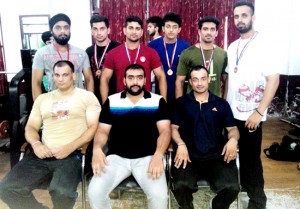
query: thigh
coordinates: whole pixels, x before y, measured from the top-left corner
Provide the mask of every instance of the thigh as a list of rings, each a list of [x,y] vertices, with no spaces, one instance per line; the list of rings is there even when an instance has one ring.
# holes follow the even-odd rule
[[[90,183],[89,188],[89,192],[96,192],[97,190],[101,190],[105,193],[109,193],[115,188],[125,179],[129,176],[131,175],[130,163],[130,159],[125,159],[117,155],[110,155],[106,157],[109,165],[105,167],[105,172],[101,172],[101,175],[99,176],[94,175]]]
[[[48,180],[50,174],[50,170],[49,170],[46,162],[45,161],[38,158],[33,154],[28,154],[12,168],[5,178],[3,179],[1,183],[1,187],[8,189],[15,190],[22,190],[22,191],[26,190],[30,191],[34,189],[39,187],[44,181]]]
[[[238,179],[238,173],[235,161],[232,161],[229,163],[224,162],[222,159],[217,159],[219,160],[214,160],[210,162],[207,166],[207,177],[210,183],[213,190],[217,192],[218,192],[226,188],[239,188]]]
[[[167,185],[165,173],[164,173],[157,179],[153,179],[149,177],[147,172],[152,156],[148,156],[142,158],[131,160],[132,161],[131,165],[132,169],[132,174],[140,186],[146,194],[156,193],[165,194],[167,193]]]
[[[81,179],[81,173],[82,169],[81,166],[81,156],[76,154],[71,154],[73,155],[70,155],[64,159],[58,160],[53,160],[51,163],[51,168],[53,172],[53,177],[52,177],[49,190],[52,192],[55,192],[69,196],[73,196],[77,189],[79,183]]]

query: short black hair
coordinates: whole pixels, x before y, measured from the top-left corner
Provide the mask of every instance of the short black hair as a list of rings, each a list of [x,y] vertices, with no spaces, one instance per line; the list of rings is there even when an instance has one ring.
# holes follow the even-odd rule
[[[104,22],[107,28],[109,28],[109,21],[107,17],[96,14],[97,15],[93,15],[90,20],[90,25],[92,29],[93,23],[101,22]]]
[[[163,22],[162,24],[163,21],[161,17],[157,16],[152,16],[148,19],[147,19],[146,23],[149,24],[147,23],[151,23],[156,27],[158,27],[158,32],[160,33],[162,30],[162,26]]]
[[[143,70],[144,76],[146,76],[145,73],[145,69],[142,65],[138,64],[130,64],[132,65],[128,65],[125,70],[124,77],[125,78],[126,78],[126,74],[128,70]]]
[[[206,71],[208,76],[209,76],[209,72],[208,72],[207,68],[201,65],[196,65],[198,66],[193,66],[190,70],[188,75],[188,79],[191,79],[191,73],[194,71],[199,71],[203,69]]]
[[[53,67],[53,72],[56,66],[57,67],[61,67],[66,66],[66,65],[70,67],[73,73],[75,72],[74,64],[71,62],[67,60],[60,60],[56,62]]]
[[[52,35],[51,31],[46,31],[42,33],[41,37],[42,41],[46,44],[47,40],[48,42],[52,36]]]
[[[142,29],[143,27],[143,22],[138,16],[134,16],[130,15],[131,16],[127,16],[125,22],[125,27],[127,27],[128,23],[131,22],[137,22],[141,27]]]
[[[182,19],[180,15],[172,12],[170,12],[166,14],[163,18],[163,24],[164,26],[167,21],[171,21],[177,23],[180,28],[182,24]]]
[[[252,15],[254,15],[255,11],[255,9],[253,3],[252,3],[248,1],[237,1],[233,6],[233,10],[237,7],[244,6],[248,6],[251,10],[252,11]]]
[[[216,26],[216,30],[218,30],[220,22],[218,18],[213,16],[208,16],[204,17],[200,19],[199,18],[198,25],[198,29],[202,30],[201,29],[203,25],[203,23],[210,22],[214,23]]]

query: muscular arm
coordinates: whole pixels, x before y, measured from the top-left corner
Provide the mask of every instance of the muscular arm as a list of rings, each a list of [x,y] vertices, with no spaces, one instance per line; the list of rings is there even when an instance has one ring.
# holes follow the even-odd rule
[[[170,121],[168,120],[162,120],[157,122],[157,126],[159,134],[159,137],[158,137],[156,150],[151,161],[149,165],[148,171],[149,175],[150,176],[154,179],[160,177],[164,171],[162,160],[165,153],[170,143],[171,138]]]
[[[108,97],[109,89],[109,82],[113,74],[113,70],[108,68],[104,68],[102,71],[102,74],[100,80],[100,93],[102,101],[102,104],[104,104],[104,103]]]
[[[100,176],[101,171],[104,172],[105,172],[105,166],[109,165],[108,164],[105,153],[103,151],[103,147],[106,145],[109,134],[111,127],[111,125],[103,123],[100,123],[98,126],[96,134],[94,140],[93,152],[92,161],[92,167],[94,175],[98,175]]]
[[[186,77],[186,76],[177,75],[176,77],[175,86],[175,97],[178,98],[182,96],[184,92],[184,84]]]
[[[224,147],[222,153],[223,156],[224,154],[224,161],[226,161],[228,163],[236,158],[237,152],[238,141],[240,136],[239,133],[238,129],[235,125],[234,127],[228,127],[226,128],[228,132],[228,141]]]
[[[32,96],[34,101],[41,93],[42,95],[42,91],[41,87],[42,83],[42,78],[44,74],[44,70],[40,69],[33,69],[32,72]]]
[[[166,100],[167,100],[167,83],[166,76],[162,68],[163,67],[160,67],[153,69],[153,71],[158,81],[159,91],[161,96]]]
[[[258,113],[264,114],[265,111],[268,107],[272,101],[273,98],[275,94],[279,84],[279,74],[274,74],[266,77],[267,82],[266,86],[264,90],[263,97],[257,109],[257,111],[254,111],[247,120],[245,124],[249,129],[256,129],[260,122],[261,122],[262,116]]]
[[[90,68],[84,68],[83,71],[84,78],[85,82],[85,86],[86,90],[93,92],[94,92],[94,81],[92,73]]]
[[[177,168],[179,168],[183,163],[183,168],[185,168],[188,162],[192,162],[191,161],[189,157],[188,150],[184,142],[181,138],[179,131],[178,132],[179,126],[177,125],[172,124],[171,126],[172,130],[172,138],[173,140],[178,146],[174,161],[175,164],[173,165]]]

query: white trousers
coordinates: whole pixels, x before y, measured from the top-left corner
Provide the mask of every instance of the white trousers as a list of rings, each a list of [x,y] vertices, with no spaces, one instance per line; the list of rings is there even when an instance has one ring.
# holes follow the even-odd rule
[[[101,176],[93,176],[89,185],[88,192],[89,199],[90,205],[92,209],[112,209],[110,202],[109,195],[113,189],[117,187],[122,181],[131,175],[133,175],[136,180],[145,193],[147,197],[148,203],[148,209],[167,209],[168,199],[168,190],[167,186],[166,177],[164,173],[159,179],[153,179],[148,176],[147,172],[149,164],[151,160],[152,156],[142,157],[144,158],[131,159],[123,158],[117,155],[108,155],[107,158],[109,164],[106,168],[106,173],[101,172]]]

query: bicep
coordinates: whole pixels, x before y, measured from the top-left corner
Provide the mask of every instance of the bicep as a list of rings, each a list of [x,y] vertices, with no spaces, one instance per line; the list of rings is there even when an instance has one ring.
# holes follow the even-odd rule
[[[157,125],[158,131],[160,134],[165,131],[170,131],[171,126],[170,125],[170,120],[161,120],[157,122]]]
[[[113,74],[113,70],[108,68],[104,68],[102,71],[101,80],[110,80],[110,78],[111,78]]]
[[[41,82],[42,80],[42,78],[44,74],[44,70],[39,69],[35,69],[33,70],[32,71],[32,83]]]

